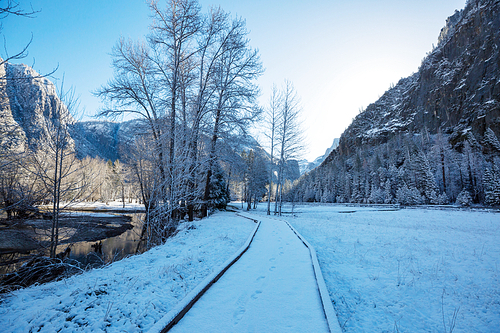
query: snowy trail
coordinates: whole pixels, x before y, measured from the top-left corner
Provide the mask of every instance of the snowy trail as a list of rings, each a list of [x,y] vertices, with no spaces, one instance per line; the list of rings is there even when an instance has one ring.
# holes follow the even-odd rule
[[[329,332],[310,256],[309,250],[285,222],[260,217],[261,225],[248,251],[213,285],[169,332],[291,332]]]

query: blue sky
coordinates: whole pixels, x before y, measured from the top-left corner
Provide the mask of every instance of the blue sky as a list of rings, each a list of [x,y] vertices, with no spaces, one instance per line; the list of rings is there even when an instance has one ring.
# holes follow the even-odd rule
[[[333,0],[259,0],[245,1],[199,0],[204,11],[213,5],[219,5],[227,11],[246,19],[252,46],[259,49],[266,72],[259,81],[262,88],[261,104],[267,103],[269,90],[273,83],[281,84],[285,78],[291,80],[302,100],[305,130],[309,146],[303,157],[312,160],[323,153],[350,123],[360,109],[375,101],[391,84],[417,71],[421,61],[432,48],[447,17],[464,7],[466,0],[382,0],[378,1],[358,0],[345,1]],[[85,0],[19,0],[24,8],[42,10],[32,19],[9,17],[2,21],[7,50],[11,55],[20,49],[33,37],[28,57],[21,61],[33,67],[39,72],[46,73],[59,66],[52,80],[58,82],[65,75],[65,86],[74,86],[87,115],[92,116],[100,106],[100,100],[92,96],[91,91],[106,83],[112,76],[110,50],[121,36],[139,39],[147,34],[150,20],[148,8],[144,0]],[[6,53],[3,47],[0,56],[5,57]]]

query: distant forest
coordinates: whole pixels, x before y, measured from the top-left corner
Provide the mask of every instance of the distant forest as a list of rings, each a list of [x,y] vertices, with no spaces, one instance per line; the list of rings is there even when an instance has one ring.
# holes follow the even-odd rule
[[[416,134],[397,135],[386,143],[374,147],[370,146],[361,147],[349,156],[334,153],[324,164],[300,179],[288,194],[287,198],[294,201],[336,203],[361,203],[415,205],[422,204],[448,204],[453,203],[466,206],[473,204],[500,205],[500,157],[492,151],[487,154],[482,153],[486,148],[479,144],[470,132],[468,136],[470,139],[463,142],[458,149],[453,149],[446,135],[422,133]],[[500,152],[500,143],[492,130],[488,130],[485,135],[490,147]]]

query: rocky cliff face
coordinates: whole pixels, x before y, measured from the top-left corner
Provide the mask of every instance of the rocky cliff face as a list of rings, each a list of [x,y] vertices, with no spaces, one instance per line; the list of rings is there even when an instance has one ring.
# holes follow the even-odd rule
[[[314,161],[310,162],[304,159],[304,160],[299,161],[300,173],[301,175],[307,172],[309,172],[318,166],[329,156],[331,152],[337,148],[339,144],[339,138],[335,138],[333,141],[332,145],[328,148],[326,149],[325,154],[316,158]]]
[[[440,132],[449,135],[450,142],[457,148],[472,134],[478,142],[483,142],[485,132],[489,127],[498,136],[500,129],[500,0],[470,0],[463,11],[458,11],[448,19],[438,38],[438,45],[423,61],[417,73],[399,81],[395,87],[389,90],[376,102],[368,106],[366,110],[357,116],[347,130],[342,135],[338,152],[342,154],[349,154],[361,145],[374,145],[386,142],[399,133],[419,133],[427,130],[431,135]]]
[[[82,158],[86,156],[99,157],[105,160],[115,160],[121,158],[120,151],[126,151],[126,145],[130,143],[131,133],[140,129],[140,122],[132,121],[121,123],[101,121],[77,122],[59,97],[54,84],[47,78],[41,76],[29,66],[4,63],[0,68],[0,143],[4,152],[22,151],[26,148],[43,151],[49,144],[58,126],[66,131],[70,147],[76,151],[78,157]]]
[[[25,146],[35,150],[42,149],[48,145],[55,132],[58,128],[67,131],[69,126],[74,125],[75,121],[64,104],[57,95],[55,86],[46,78],[42,77],[29,66],[4,63],[0,69],[0,81],[2,86],[0,90],[1,97],[0,109],[1,129],[5,134],[2,140],[11,143],[11,149],[22,150]],[[74,147],[74,141],[69,137],[69,147]]]
[[[136,134],[147,133],[144,122],[140,120],[132,120],[124,122],[96,121],[89,121],[77,122],[70,127],[70,133],[75,142],[75,146],[77,154],[80,158],[87,156],[94,157],[98,157],[105,160],[123,160],[127,155],[130,150],[130,147],[133,143],[133,139]]]

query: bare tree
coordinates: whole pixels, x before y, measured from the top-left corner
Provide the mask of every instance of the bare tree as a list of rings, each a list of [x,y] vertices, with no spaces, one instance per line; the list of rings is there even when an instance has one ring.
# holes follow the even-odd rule
[[[281,216],[282,203],[283,199],[284,174],[286,162],[293,158],[297,158],[304,148],[304,140],[303,131],[301,127],[302,123],[301,116],[302,109],[300,105],[300,101],[293,85],[290,81],[286,80],[282,89],[280,115],[280,122],[278,127],[277,136],[280,157],[278,167],[278,175],[277,194],[275,212]]]
[[[268,185],[267,198],[268,199],[267,206],[267,215],[270,215],[270,211],[272,191],[273,186],[274,170],[274,151],[276,144],[276,134],[278,127],[280,119],[279,118],[279,114],[281,99],[280,94],[276,85],[273,85],[270,98],[268,107],[266,108],[264,120],[264,126],[267,126],[265,133],[269,141],[270,155],[270,164]]]
[[[237,17],[224,31],[220,38],[220,55],[217,59],[213,79],[215,101],[212,113],[212,127],[207,170],[205,181],[204,200],[202,214],[206,216],[208,199],[210,195],[210,183],[213,169],[216,162],[216,145],[221,133],[232,134],[236,129],[244,133],[248,125],[255,120],[262,110],[255,105],[259,90],[254,82],[263,72],[258,52],[249,47],[248,32],[245,26],[245,21]]]
[[[64,84],[62,82],[59,93],[59,99],[56,99],[50,114],[45,117],[43,123],[45,135],[43,142],[40,142],[38,146],[32,148],[30,168],[31,172],[37,175],[45,185],[46,190],[50,195],[50,199],[52,203],[51,216],[52,214],[52,223],[50,239],[50,257],[55,259],[57,247],[59,242],[59,222],[60,214],[63,208],[62,201],[66,201],[66,206],[82,196],[85,191],[86,185],[79,172],[82,168],[81,163],[77,158],[74,149],[74,144],[69,133],[68,127],[74,120],[71,114],[72,111],[76,112],[78,108],[78,100],[74,94],[74,89],[64,91]]]
[[[201,168],[198,158],[202,122],[210,110],[214,89],[212,77],[216,69],[216,63],[221,54],[224,43],[219,38],[223,32],[228,20],[228,14],[224,13],[221,8],[212,8],[207,16],[205,16],[203,25],[197,42],[198,48],[196,59],[196,75],[191,116],[191,121],[190,132],[186,148],[187,166],[185,170],[186,177],[186,183],[185,187],[188,217],[191,222],[194,217],[194,210],[198,200],[197,177]]]
[[[174,160],[185,158],[182,153],[185,149],[180,144],[186,140],[182,138],[177,138],[178,104],[180,104],[184,125],[186,121],[187,90],[193,79],[193,58],[197,51],[195,44],[195,38],[198,34],[201,26],[200,7],[197,1],[191,0],[170,0],[164,10],[160,9],[156,2],[151,2],[150,7],[152,11],[154,20],[148,39],[152,49],[152,59],[158,72],[158,78],[162,85],[164,103],[169,111],[166,120],[168,128],[165,132],[168,144],[167,177],[165,181],[165,187],[162,191],[166,197],[165,203],[168,203],[164,209],[169,221],[180,210],[177,206],[180,185],[175,181],[181,179],[178,175],[180,171],[176,166]],[[186,128],[185,124],[180,134],[185,135]],[[181,156],[176,157],[176,149]],[[177,143],[178,139],[182,142]]]
[[[168,103],[169,109],[170,127],[168,132],[169,150],[169,157],[168,164],[171,166],[175,157],[175,138],[177,118],[177,110],[178,96],[184,92],[186,79],[184,76],[189,76],[189,71],[185,71],[189,66],[189,62],[196,52],[192,45],[193,40],[200,28],[200,7],[197,1],[191,0],[171,0],[164,11],[159,8],[156,2],[151,2],[150,7],[153,13],[154,20],[149,38],[149,42],[152,48],[153,52],[151,59],[155,64],[163,85],[166,90],[165,97],[171,101]]]
[[[163,124],[165,113],[162,107],[162,93],[161,86],[156,79],[156,70],[155,63],[151,60],[149,48],[143,43],[135,43],[131,41],[126,41],[122,38],[114,48],[112,53],[113,57],[113,66],[115,70],[115,77],[94,93],[103,99],[108,105],[100,111],[99,116],[116,117],[128,114],[133,114],[144,120],[154,148],[153,161],[159,173],[159,183],[164,184],[167,179],[164,158],[165,146],[163,138],[164,130]],[[148,213],[158,205],[154,197],[148,195],[142,199]],[[152,190],[143,188],[143,194]],[[151,183],[140,183],[145,186]]]
[[[198,0],[169,0],[164,10],[152,1],[150,5],[153,21],[147,44],[121,40],[113,50],[115,77],[95,93],[109,104],[100,112],[101,116],[119,116],[129,112],[143,119],[148,126],[135,143],[154,148],[148,157],[138,150],[132,166],[141,189],[142,197],[148,213],[148,234],[156,233],[160,242],[167,237],[179,220],[187,214],[189,219],[193,220],[195,211],[203,206],[210,194],[210,181],[215,170],[218,178],[224,176],[218,163],[217,140],[229,133],[244,130],[260,111],[254,106],[258,89],[252,81],[262,73],[258,52],[249,48],[245,23],[241,18],[231,20],[230,15],[215,7],[206,15],[201,15]]]
[[[156,157],[155,166],[159,171],[159,178],[154,183],[155,189],[143,189],[143,194],[150,193],[143,200],[148,212],[155,211],[169,222],[175,209],[174,203],[178,202],[174,193],[181,186],[174,181],[178,178],[179,169],[175,169],[174,160],[178,161],[182,156],[176,157],[176,151],[186,151],[176,143],[177,123],[178,119],[177,106],[180,102],[184,124],[186,120],[187,98],[186,91],[192,77],[192,59],[197,50],[192,45],[199,28],[199,4],[194,0],[170,0],[165,10],[160,9],[156,2],[151,2],[150,7],[154,21],[148,39],[149,47],[144,44],[120,41],[113,51],[114,58],[115,78],[95,93],[110,102],[110,106],[99,114],[104,116],[121,115],[128,113],[135,114],[145,119],[149,126],[149,130],[155,150],[154,155]],[[140,182],[144,186],[153,184],[149,182]],[[182,130],[186,131],[186,125]]]

